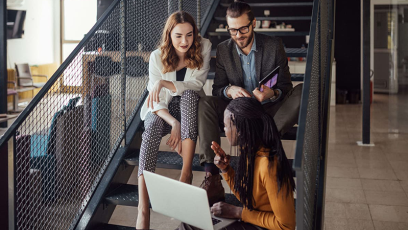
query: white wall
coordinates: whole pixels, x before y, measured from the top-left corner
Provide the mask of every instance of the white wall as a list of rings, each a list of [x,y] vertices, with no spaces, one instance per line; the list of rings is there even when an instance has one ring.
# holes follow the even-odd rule
[[[47,64],[56,62],[59,63],[60,24],[59,1],[51,0],[26,0],[23,6],[15,7],[9,7],[9,9],[26,10],[26,15],[23,38],[19,39],[11,39],[7,40],[8,62],[8,68],[14,68],[14,63],[28,63],[31,65],[36,65]]]

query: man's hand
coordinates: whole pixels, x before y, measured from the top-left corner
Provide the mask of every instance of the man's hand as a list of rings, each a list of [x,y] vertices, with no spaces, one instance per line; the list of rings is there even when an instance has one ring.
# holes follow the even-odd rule
[[[263,89],[263,92],[260,91],[259,88],[256,88],[253,92],[253,93],[255,97],[259,102],[264,102],[262,101],[268,100],[274,96],[275,95],[274,90],[269,88],[269,87],[262,85],[261,84],[261,88]]]
[[[239,97],[251,97],[251,95],[248,91],[241,87],[235,86],[231,86],[227,89],[226,93],[228,96],[229,97],[235,99]]]
[[[230,156],[225,153],[223,149],[219,146],[219,144],[214,141],[213,140],[211,147],[214,152],[216,155],[214,158],[214,164],[220,169],[224,172],[228,167],[230,162]]]
[[[215,216],[225,218],[237,219],[241,219],[242,213],[242,208],[223,202],[217,202],[219,203],[216,203],[211,207],[211,211]]]

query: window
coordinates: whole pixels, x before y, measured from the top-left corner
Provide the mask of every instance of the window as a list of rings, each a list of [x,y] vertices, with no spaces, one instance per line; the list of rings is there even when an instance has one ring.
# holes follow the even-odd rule
[[[63,62],[71,53],[92,27],[93,27],[97,20],[97,1],[93,0],[62,0],[61,5],[61,19],[62,24],[61,33],[62,42],[61,47],[61,61]],[[83,81],[79,80],[74,82],[70,81],[64,78],[64,86],[81,86],[82,82]],[[70,70],[66,70],[64,73],[64,76],[71,76]]]

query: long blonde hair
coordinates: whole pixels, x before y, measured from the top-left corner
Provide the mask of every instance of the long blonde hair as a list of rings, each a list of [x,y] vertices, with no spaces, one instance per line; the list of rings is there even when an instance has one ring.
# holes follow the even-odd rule
[[[196,68],[200,69],[203,64],[203,58],[201,54],[201,37],[198,33],[198,29],[192,16],[186,12],[182,11],[178,11],[170,15],[163,30],[161,42],[159,48],[161,51],[161,59],[163,66],[163,73],[175,71],[179,63],[179,58],[176,53],[175,49],[172,44],[171,37],[171,32],[177,24],[184,23],[190,23],[193,28],[193,43],[185,55],[185,60],[187,67],[192,69]]]

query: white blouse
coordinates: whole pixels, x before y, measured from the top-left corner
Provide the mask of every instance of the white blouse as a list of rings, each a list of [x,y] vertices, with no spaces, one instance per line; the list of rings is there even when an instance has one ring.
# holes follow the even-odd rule
[[[174,85],[176,89],[176,92],[172,92],[172,91],[168,89],[163,87],[159,95],[160,102],[153,102],[154,109],[148,108],[147,105],[147,98],[145,101],[141,110],[140,116],[143,121],[148,113],[149,112],[154,112],[163,109],[168,109],[168,105],[170,102],[173,96],[181,96],[185,90],[193,90],[199,93],[199,95],[202,97],[206,96],[203,90],[204,83],[205,84],[210,67],[210,62],[211,42],[207,39],[201,37],[201,48],[203,60],[203,66],[198,70],[197,68],[193,69],[187,68],[185,76],[184,81],[176,81],[176,71],[170,72],[163,74],[163,65],[161,61],[161,51],[157,49],[151,53],[149,63],[149,81],[146,89],[150,92],[156,82],[161,79],[171,81]]]

